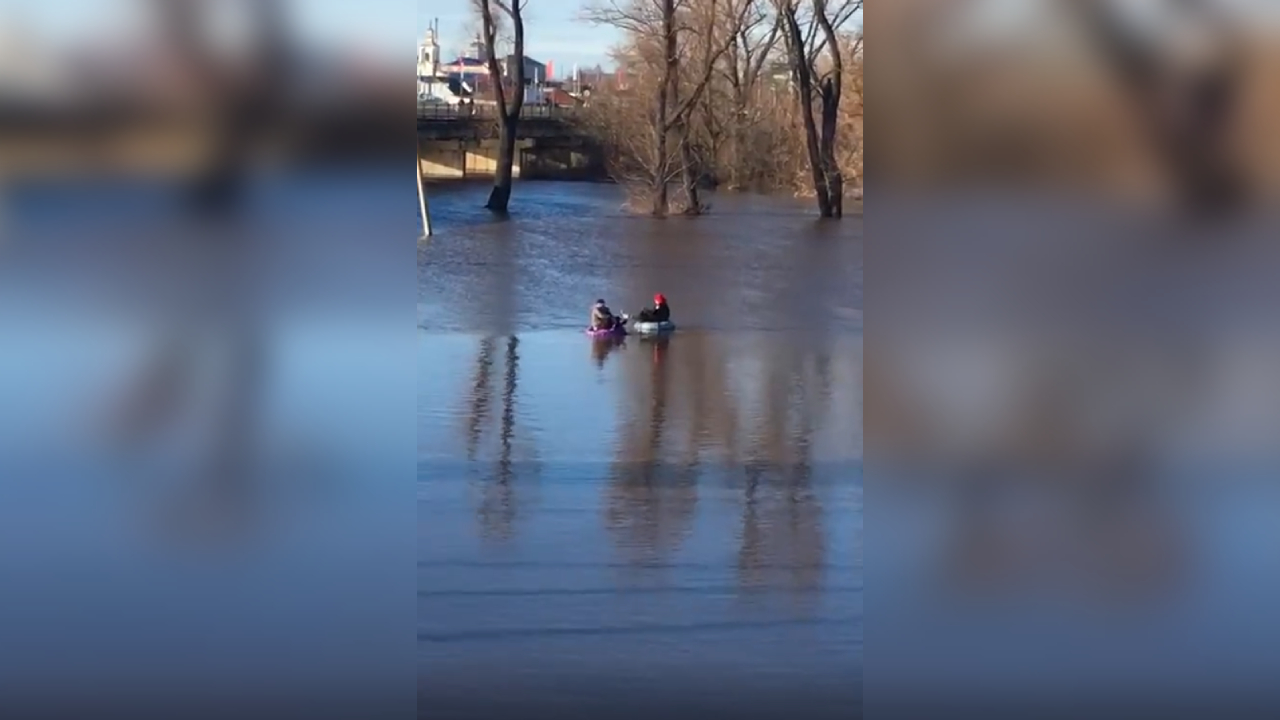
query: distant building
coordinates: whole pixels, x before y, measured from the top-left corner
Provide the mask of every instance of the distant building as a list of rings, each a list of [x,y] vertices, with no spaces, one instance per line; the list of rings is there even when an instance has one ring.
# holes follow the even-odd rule
[[[477,82],[478,78],[488,76],[488,67],[486,61],[478,57],[461,56],[447,63],[441,63],[439,69],[441,73],[473,85]]]
[[[474,96],[474,88],[458,79],[445,76],[419,76],[418,81],[418,95],[420,99],[427,101],[437,101],[451,105],[456,105],[470,99]]]
[[[496,102],[496,97],[491,80],[486,76],[477,79],[475,90],[475,95],[477,102],[486,103]],[[540,105],[546,102],[545,96],[541,86],[526,82],[522,95],[522,100],[525,105]],[[511,78],[503,78],[502,83],[505,96],[509,99],[515,94],[516,90],[514,82]]]
[[[487,63],[489,56],[486,46],[478,32],[467,48],[469,56],[478,59],[483,63]]]
[[[428,28],[422,42],[418,47],[417,62],[417,76],[422,77],[434,77],[440,74],[439,60],[440,56],[440,47],[438,43],[438,20]]]
[[[597,86],[606,83],[610,78],[610,74],[605,71],[598,64],[593,68],[584,68],[574,67],[572,80],[576,83],[583,86]]]
[[[598,66],[585,69],[574,64],[567,79],[548,84],[560,87],[571,96],[579,99],[583,99],[590,95],[592,89],[608,87],[612,84],[612,75],[606,72]]]
[[[566,90],[562,84],[557,83],[553,86],[544,88],[544,95],[546,104],[556,107],[566,108],[582,106],[583,102],[579,97],[576,97]]]
[[[766,67],[765,72],[766,76],[775,82],[789,85],[792,81],[792,71],[789,62],[780,60],[776,60],[769,63]]]
[[[492,101],[493,95],[489,76],[488,57],[483,40],[478,36],[466,47],[469,54],[459,56],[450,61],[441,61],[437,21],[429,27],[418,51],[418,94],[420,98],[436,98],[453,104],[471,96],[480,102]],[[521,92],[526,104],[543,104],[548,102],[547,88],[551,70],[550,63],[543,63],[525,55],[522,60],[525,83]],[[509,95],[515,91],[510,79],[515,75],[517,56],[508,54],[497,62]],[[566,98],[560,97],[558,103],[567,102]]]
[[[450,75],[440,63],[440,47],[438,41],[438,21],[429,27],[418,49],[417,64],[417,90],[418,98],[423,101],[456,105],[473,95],[473,86],[462,79]]]
[[[542,85],[548,80],[547,73],[547,65],[525,55],[523,64],[526,83],[531,83],[537,85]],[[514,77],[514,69],[517,61],[515,55],[509,55],[500,62],[505,77]]]

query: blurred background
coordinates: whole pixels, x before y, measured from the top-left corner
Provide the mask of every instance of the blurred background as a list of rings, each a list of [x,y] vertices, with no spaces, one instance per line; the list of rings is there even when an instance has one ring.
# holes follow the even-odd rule
[[[1280,342],[1274,321],[1277,158],[1276,8],[1247,0],[897,0],[871,4],[865,25],[873,35],[869,224],[865,422],[872,556],[864,706],[869,713],[1074,711],[1269,712],[1276,703],[1277,495]],[[399,699],[410,713],[415,660],[412,532],[416,348],[409,334],[416,280],[407,237],[418,229],[397,155],[409,140],[389,67],[414,30],[401,3],[93,2],[0,4],[0,675],[0,715],[18,717],[37,704],[77,716],[108,700],[136,715],[190,713],[192,696],[212,715],[300,699],[335,717]]]
[[[333,1],[247,0],[219,3],[202,0],[73,0],[55,5],[7,0],[0,7],[4,40],[0,58],[0,101],[6,174],[29,176],[182,172],[215,176],[214,161],[230,166],[252,157],[247,168],[396,147],[386,136],[408,104],[397,102],[394,71],[400,45],[410,46],[415,36],[399,13],[417,12],[414,5],[383,0],[358,10]],[[402,124],[397,128],[406,138],[410,129]]]
[[[1280,19],[1274,3],[1218,0],[967,0],[896,0],[868,9],[868,32],[882,35],[869,66],[872,194],[867,246],[866,462],[869,502],[866,711],[877,718],[926,709],[992,715],[1047,711],[1100,714],[1272,713],[1280,697],[1268,678],[1277,661],[1277,458],[1280,403],[1274,288],[1277,266],[1277,41]]]
[[[407,179],[412,97],[399,77],[411,58],[415,6],[403,3],[145,0],[0,3],[0,589],[0,715],[11,717],[153,716],[303,713],[315,717],[413,713],[413,495],[415,348],[413,343],[414,241],[420,227]]]

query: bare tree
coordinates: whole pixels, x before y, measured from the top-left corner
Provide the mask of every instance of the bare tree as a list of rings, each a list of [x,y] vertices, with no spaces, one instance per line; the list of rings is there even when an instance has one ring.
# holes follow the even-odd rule
[[[840,109],[840,123],[837,127],[837,160],[847,187],[852,177],[854,188],[854,198],[862,198],[863,168],[864,73],[863,36],[860,32],[844,45],[844,87]]]
[[[1185,204],[1193,210],[1219,211],[1235,208],[1248,194],[1246,175],[1230,150],[1230,134],[1241,107],[1242,59],[1236,35],[1222,4],[1208,0],[1183,0],[1161,3],[1159,9],[1165,16],[1193,33],[1207,51],[1189,61],[1179,58],[1173,44],[1147,38],[1126,23],[1114,3],[1100,0],[1061,3],[1077,18],[1131,103],[1130,108],[1147,131]]]
[[[688,102],[681,105],[681,113],[674,121],[680,145],[687,214],[697,214],[704,210],[698,196],[698,184],[703,171],[694,151],[695,142],[691,130],[696,110],[707,107],[700,101],[704,100],[718,69],[738,38],[741,30],[748,25],[756,6],[754,0],[723,0],[719,4],[714,0],[701,4],[691,4],[687,12],[691,17],[690,39],[680,55],[695,59],[689,78],[683,83],[676,83],[677,93],[682,85],[688,86],[691,96]]]
[[[731,189],[794,190],[803,195],[816,194],[819,185],[831,207],[829,185],[852,186],[860,192],[862,173],[862,37],[842,29],[862,5],[844,1],[839,7],[823,6],[836,43],[832,46],[806,0],[792,1],[809,83],[817,163],[811,160],[790,54],[782,0],[674,0],[669,5],[661,0],[599,0],[585,11],[586,20],[620,29],[624,40],[614,52],[621,78],[616,86],[594,87],[582,128],[605,148],[610,175],[629,188],[629,204],[647,213],[666,214],[672,202],[665,195],[671,183],[681,182],[685,213],[699,213],[705,209],[698,197],[700,184],[726,182]],[[814,110],[826,88],[834,123],[826,127],[825,147],[821,112]],[[675,54],[667,52],[668,30],[675,32]],[[827,57],[833,49],[841,57],[839,68]],[[825,148],[832,183],[821,159]],[[821,182],[814,184],[813,168],[821,170]],[[671,9],[671,24],[663,21]]]
[[[678,169],[676,158],[670,157],[663,146],[663,155],[657,155],[657,137],[661,130],[653,121],[653,89],[658,85],[657,70],[639,62],[631,71],[625,89],[615,89],[609,92],[593,91],[591,100],[578,120],[584,133],[593,138],[606,150],[606,166],[611,177],[628,190],[630,208],[640,212],[652,212],[649,193],[660,177],[666,184],[673,180],[672,169]],[[616,53],[620,58],[619,65],[624,67],[623,53]]]
[[[838,5],[830,5],[827,0],[809,0],[807,14],[802,7],[801,0],[776,0],[784,29],[784,37],[803,123],[813,185],[821,217],[839,217],[843,215],[844,178],[836,158],[837,125],[844,80],[844,62],[836,29],[862,8],[862,0],[841,0]],[[815,119],[814,104],[819,106],[820,118]]]
[[[677,178],[681,178],[686,201],[684,212],[694,215],[702,211],[697,189],[699,173],[692,133],[691,116],[711,81],[720,59],[730,47],[752,4],[749,0],[608,0],[585,10],[588,22],[615,27],[625,33],[626,45],[617,55],[624,66],[657,68],[655,73],[641,72],[653,102],[647,115],[651,128],[652,151],[645,153],[649,161],[634,164],[644,166],[649,209],[652,215],[662,217],[670,211],[669,184]]]
[[[734,160],[729,165],[731,187],[742,188],[745,179],[739,171],[743,164],[737,160],[749,153],[748,133],[760,120],[759,107],[753,101],[753,93],[759,90],[761,74],[780,37],[781,21],[777,14],[770,14],[768,4],[760,0],[752,0],[740,26],[736,30],[723,64],[722,77],[728,83],[731,113],[724,123],[729,129],[729,153]],[[709,107],[704,111],[709,124],[714,125],[716,121],[713,110]],[[714,129],[708,128],[715,136]]]
[[[498,214],[507,214],[510,199],[519,122],[524,99],[525,71],[523,11],[526,0],[473,0],[480,15],[488,71],[498,111],[499,152],[493,188],[485,207]],[[509,99],[503,82],[504,74],[498,59],[499,19],[504,16],[510,22],[513,50],[507,69],[512,76],[513,88]]]

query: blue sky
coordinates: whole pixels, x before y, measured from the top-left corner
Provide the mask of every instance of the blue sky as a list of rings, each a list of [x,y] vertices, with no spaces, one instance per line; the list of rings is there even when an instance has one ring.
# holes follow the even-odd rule
[[[393,53],[398,45],[402,54],[414,54],[417,34],[411,22],[423,0],[284,0],[291,28],[307,41],[344,47],[378,45]],[[144,17],[156,0],[0,0],[0,23],[17,20],[25,30],[56,43],[64,44],[96,38],[115,39],[137,27],[140,19]],[[459,4],[465,0],[430,0],[431,5]],[[237,4],[234,0],[213,0],[212,5],[231,7]]]
[[[609,48],[617,39],[617,33],[613,29],[596,27],[577,20],[584,0],[528,0],[525,12],[526,40],[526,54],[542,62],[555,61],[555,75],[565,77],[575,62],[587,68],[599,63],[607,66]],[[442,52],[447,58],[455,55],[468,41],[465,30],[478,28],[470,3],[465,0],[418,0],[417,34],[420,38],[433,18],[438,18],[442,41]]]
[[[444,53],[453,54],[466,43],[465,29],[474,25],[470,0],[285,0],[293,28],[313,47],[360,48],[390,57],[413,57],[418,42],[432,18],[439,17]],[[123,40],[153,0],[0,0],[0,26],[19,27],[25,36],[63,46],[86,42]],[[573,63],[588,65],[607,61],[607,51],[618,35],[611,29],[594,27],[576,20],[584,0],[528,0],[526,11],[527,54],[543,62],[554,60],[557,74],[567,73]],[[231,0],[215,0],[215,4],[235,5]]]

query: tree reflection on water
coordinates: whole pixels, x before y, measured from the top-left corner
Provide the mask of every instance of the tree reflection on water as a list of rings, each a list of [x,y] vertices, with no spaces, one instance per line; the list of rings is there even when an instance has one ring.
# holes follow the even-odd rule
[[[688,451],[679,445],[681,439],[668,437],[668,424],[671,405],[670,383],[673,372],[667,339],[661,339],[652,344],[652,353],[628,353],[625,373],[628,378],[626,398],[627,409],[616,439],[615,458],[610,469],[605,502],[605,523],[626,556],[634,562],[647,565],[661,562],[678,549],[683,538],[691,531],[697,502],[696,463],[688,463]],[[668,458],[684,458],[685,462]]]
[[[626,354],[628,388],[605,500],[605,525],[623,556],[640,567],[667,563],[694,529],[701,484],[727,468],[732,485],[740,485],[741,514],[737,566],[738,582],[743,591],[784,589],[815,600],[824,578],[827,541],[823,505],[815,484],[841,480],[816,473],[811,459],[814,432],[832,402],[831,355],[785,345],[763,353],[764,367],[753,378],[753,387],[744,388],[732,368],[730,350],[714,334],[690,333],[682,337],[645,342],[648,352]]]
[[[807,598],[822,585],[826,544],[822,502],[814,487],[815,478],[812,463],[812,445],[816,421],[827,409],[830,398],[829,359],[821,354],[815,358],[791,348],[780,348],[765,356],[770,359],[763,373],[764,393],[763,406],[756,414],[750,453],[745,463],[742,516],[742,539],[738,562],[739,583],[746,589],[784,586]]]
[[[477,480],[480,497],[476,512],[481,534],[485,538],[498,541],[510,541],[514,536],[520,501],[516,487],[519,481],[516,465],[517,404],[519,377],[519,338],[514,334],[506,338],[505,351],[502,359],[503,369],[498,435],[499,452],[491,470],[483,470]],[[494,337],[485,337],[480,341],[468,396],[468,410],[465,414],[467,459],[474,464],[491,417],[496,341]],[[536,470],[536,463],[526,457],[520,465]]]

